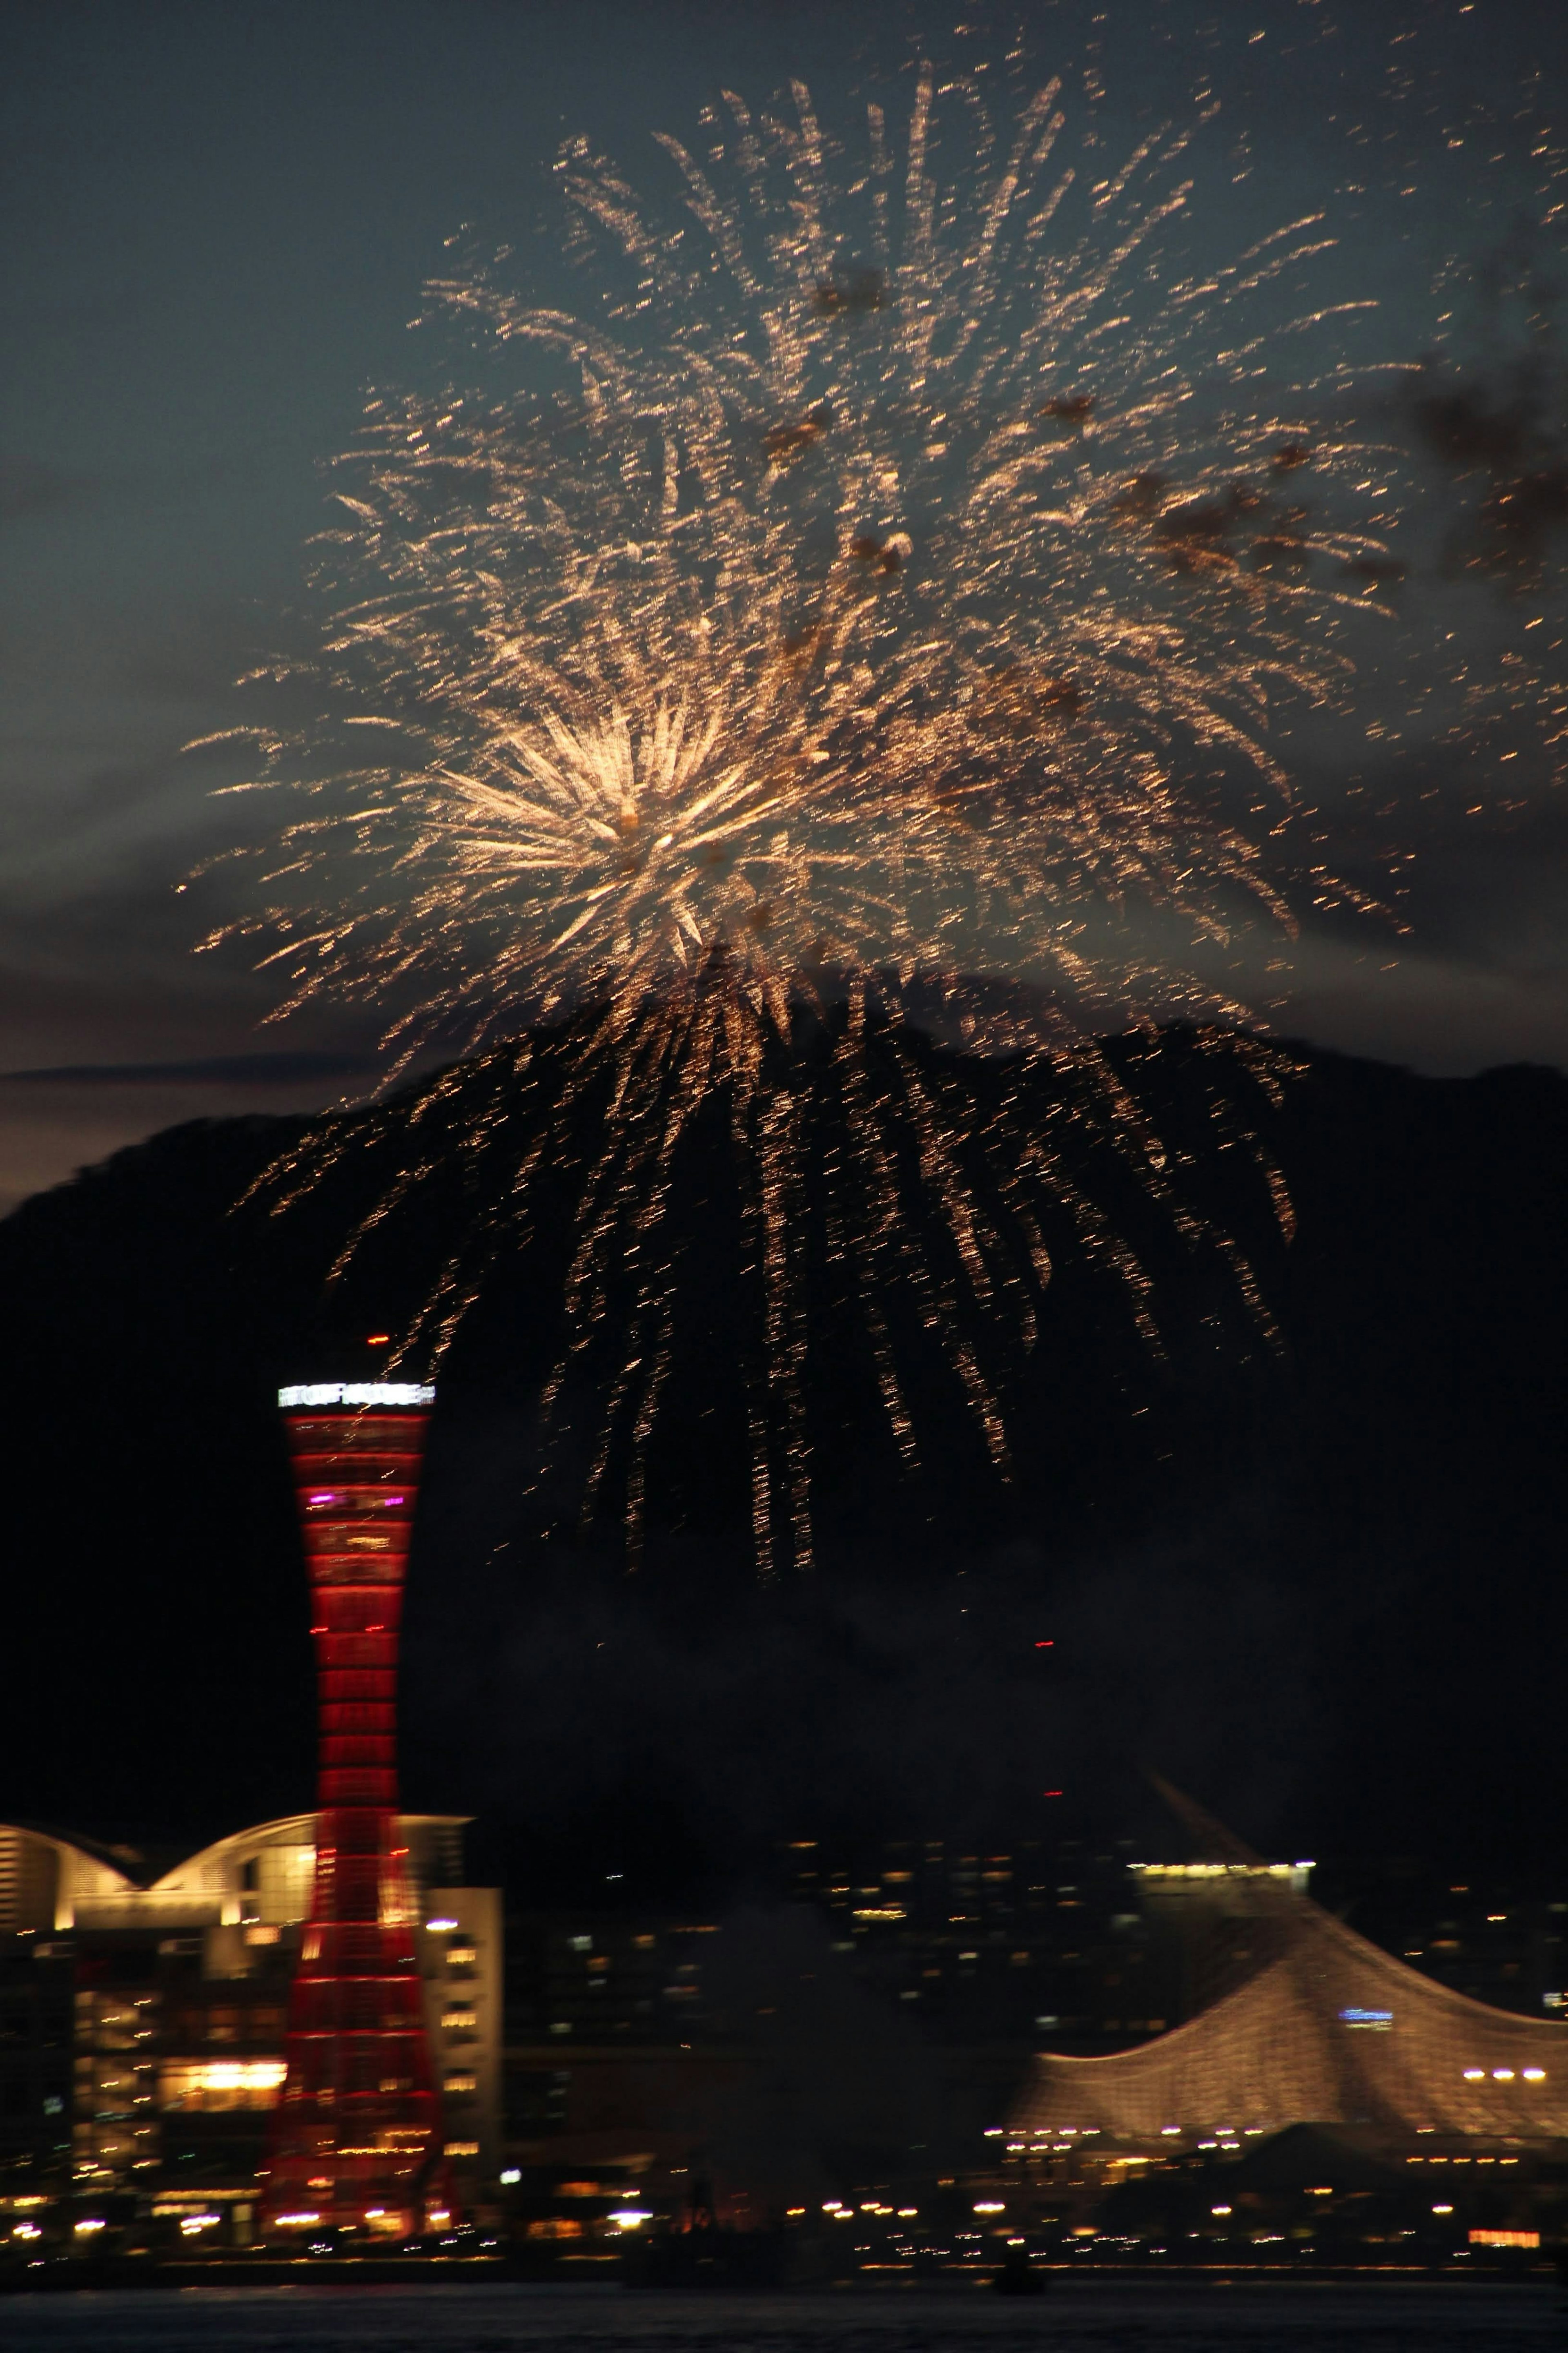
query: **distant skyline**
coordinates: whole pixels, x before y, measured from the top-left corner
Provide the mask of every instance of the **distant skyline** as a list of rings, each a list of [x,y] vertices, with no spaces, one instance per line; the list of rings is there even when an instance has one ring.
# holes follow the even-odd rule
[[[1101,78],[1110,145],[1218,99],[1233,173],[1200,189],[1194,235],[1227,256],[1291,214],[1326,206],[1350,292],[1376,299],[1376,348],[1419,360],[1475,265],[1526,227],[1537,237],[1548,309],[1564,241],[1568,130],[1552,113],[1568,78],[1568,25],[1526,0],[1217,3],[953,10],[925,5],[490,5],[489,0],[110,5],[16,0],[0,34],[5,309],[16,355],[0,396],[0,606],[11,658],[0,788],[0,1208],[126,1142],[190,1116],[321,1106],[374,1073],[373,1028],[321,1008],[280,1029],[258,1029],[273,994],[239,950],[194,957],[206,919],[175,886],[225,842],[236,806],[210,797],[224,764],[179,747],[242,717],[234,681],[311,635],[300,550],[321,515],[321,464],[353,436],[365,385],[405,375],[421,285],[460,226],[514,241],[544,296],[568,295],[558,255],[530,232],[557,142],[579,130],[639,175],[654,171],[656,130],[686,132],[724,85],[763,97],[795,74],[811,83],[826,121],[848,130],[871,82],[890,90],[915,54],[1002,70],[1016,21],[1032,70]],[[1473,741],[1392,743],[1404,698],[1394,674],[1368,683],[1355,718],[1370,790],[1396,792],[1411,865],[1406,933],[1309,924],[1273,1022],[1318,1044],[1454,1072],[1521,1059],[1568,1064],[1563,818],[1537,737],[1522,738],[1503,794],[1507,718]],[[1451,599],[1453,637],[1492,670],[1518,638],[1531,662],[1564,636],[1561,532],[1529,600],[1437,575],[1448,476],[1434,464],[1415,597]],[[1348,737],[1325,728],[1301,754],[1300,789],[1333,817]]]

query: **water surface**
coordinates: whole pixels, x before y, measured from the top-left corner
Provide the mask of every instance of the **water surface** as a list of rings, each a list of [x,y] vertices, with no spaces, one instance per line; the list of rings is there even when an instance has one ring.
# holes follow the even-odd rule
[[[477,2286],[226,2288],[20,2295],[0,2299],[0,2353],[1517,2353],[1568,2345],[1568,2298],[1554,2285],[1340,2287],[1297,2282],[1285,2285],[1131,2286],[1078,2283],[1020,2306],[981,2290],[848,2292],[757,2297],[635,2294],[616,2287]]]

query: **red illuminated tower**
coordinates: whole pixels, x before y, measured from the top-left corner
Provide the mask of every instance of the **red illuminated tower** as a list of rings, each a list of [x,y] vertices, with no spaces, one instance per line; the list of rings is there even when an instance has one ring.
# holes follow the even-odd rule
[[[262,2218],[268,2231],[352,2226],[357,2231],[406,2236],[447,2220],[440,2117],[424,2023],[412,1894],[396,1809],[395,1687],[403,1583],[432,1388],[406,1382],[310,1384],[281,1390],[310,1585],[319,1685],[320,1746],[315,1890],[292,1988],[288,2023],[286,2078],[273,2127]]]

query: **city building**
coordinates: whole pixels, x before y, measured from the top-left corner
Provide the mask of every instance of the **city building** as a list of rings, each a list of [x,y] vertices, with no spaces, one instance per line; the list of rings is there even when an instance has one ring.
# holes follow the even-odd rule
[[[65,2199],[89,2221],[151,2200],[153,2218],[231,2243],[258,2231],[269,2127],[286,2076],[289,2000],[312,1909],[318,1859],[316,1815],[303,1814],[239,1831],[153,1876],[138,1855],[26,1826],[0,1825],[0,2215],[21,2200]],[[397,1816],[422,2024],[439,2076],[443,2147],[460,2207],[479,2203],[500,2163],[504,1947],[500,1891],[461,1884],[462,1816]]]
[[[1194,1968],[1170,1920],[1152,1916],[1125,1842],[1112,1849],[1029,1841],[998,1851],[932,1840],[891,1841],[869,1852],[836,1855],[811,1839],[791,1841],[781,1858],[787,1892],[821,1911],[860,1981],[906,2008],[924,2038],[952,2048],[1016,2050],[1020,2066],[1043,2035],[1085,2052],[1111,2048],[1162,2033],[1197,2005],[1203,1972]]]
[[[1036,2057],[1005,2128],[993,2128],[1016,2172],[1017,2197],[1047,2207],[1075,2192],[1094,2194],[1175,2168],[1255,2158],[1258,2147],[1308,2129],[1348,2137],[1362,2171],[1395,2168],[1407,2188],[1416,2168],[1441,2190],[1464,2168],[1489,2168],[1501,2181],[1568,2142],[1568,2025],[1486,2006],[1415,1970],[1321,1909],[1304,1893],[1305,1866],[1267,1866],[1255,1862],[1145,1867],[1162,1902],[1245,1925],[1246,1968],[1228,1990],[1179,2027],[1141,2047],[1089,2057],[1045,2051]],[[1450,2215],[1454,2203],[1439,2196],[1430,2211]]]

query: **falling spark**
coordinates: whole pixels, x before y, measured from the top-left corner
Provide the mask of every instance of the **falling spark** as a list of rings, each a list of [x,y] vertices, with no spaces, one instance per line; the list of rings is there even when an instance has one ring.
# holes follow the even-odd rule
[[[813,1559],[803,1205],[824,1176],[829,1254],[853,1271],[887,1427],[906,1463],[920,1449],[884,1301],[896,1289],[939,1346],[999,1475],[1009,1469],[1007,1421],[987,1335],[1034,1345],[1054,1218],[1120,1279],[1139,1327],[1157,1345],[1149,1277],[1058,1136],[1020,1116],[1029,1077],[1050,1071],[1064,1121],[1145,1187],[1185,1241],[1220,1253],[1259,1329],[1268,1311],[1240,1248],[1191,1208],[1156,1124],[1100,1037],[1183,1018],[1209,1056],[1275,1092],[1289,1061],[1239,1031],[1247,1009],[1211,976],[1252,929],[1288,938],[1299,884],[1316,908],[1372,904],[1289,843],[1300,822],[1270,720],[1344,695],[1349,631],[1378,625],[1365,581],[1396,559],[1351,517],[1381,497],[1381,453],[1329,426],[1309,386],[1267,406],[1262,344],[1318,337],[1350,304],[1295,310],[1297,286],[1331,243],[1318,215],[1288,223],[1201,278],[1162,258],[1190,198],[1192,127],[1152,130],[1105,180],[1082,188],[1054,79],[994,131],[973,86],[923,69],[901,134],[871,105],[863,153],[841,172],[804,84],[776,113],[726,94],[698,148],[663,138],[676,193],[650,202],[579,141],[557,160],[557,202],[593,296],[575,312],[530,302],[500,257],[464,248],[427,292],[426,315],[458,353],[440,390],[372,396],[360,438],[334,469],[338,518],[315,547],[331,619],[320,674],[347,735],[268,744],[257,785],[302,781],[310,805],[274,839],[255,932],[289,983],[278,1018],[326,994],[378,1008],[396,1079],[424,1052],[474,1058],[422,1082],[406,1122],[412,1153],[341,1251],[341,1278],[371,1232],[457,1167],[479,1205],[400,1347],[440,1356],[530,1212],[541,1171],[591,1124],[564,1284],[566,1341],[542,1399],[555,1418],[618,1301],[616,1360],[603,1379],[585,1509],[618,1463],[635,1563],[681,1273],[667,1219],[677,1158],[710,1104],[727,1117],[759,1314],[747,1375],[753,1546],[762,1574]],[[377,1130],[362,1117],[321,1124],[259,1188],[280,1212]],[[984,1118],[918,1044],[933,1006],[969,1050],[1015,1074]],[[1284,1225],[1284,1181],[1225,1085],[1213,1105],[1257,1157]],[[963,125],[959,176],[939,178],[939,114],[951,104]],[[824,1174],[819,1094],[832,1095],[847,1141]],[[911,1181],[941,1230],[932,1248],[909,1215]]]

